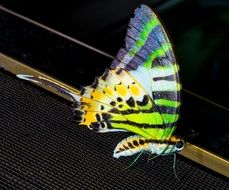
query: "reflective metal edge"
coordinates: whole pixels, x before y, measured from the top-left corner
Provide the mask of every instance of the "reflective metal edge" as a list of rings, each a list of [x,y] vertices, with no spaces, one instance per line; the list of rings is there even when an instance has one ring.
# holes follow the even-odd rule
[[[71,86],[63,83],[55,79],[47,74],[43,73],[24,64],[19,62],[16,60],[5,55],[1,53],[0,54],[0,68],[1,68],[12,73],[16,75],[19,74],[31,75],[35,77],[37,77],[39,76],[47,79],[57,84],[62,87],[67,89],[71,92],[75,93],[79,91],[75,89]],[[70,101],[71,100],[69,96],[66,95],[59,92],[53,88],[49,86],[40,84],[38,83],[33,83],[49,91]]]
[[[192,144],[187,142],[186,145],[185,149],[180,152],[179,154],[206,167],[215,171],[227,177],[229,177],[229,162],[225,159],[218,156],[200,147],[193,145]],[[24,74],[43,77],[67,89],[71,92],[75,93],[79,91],[71,86],[70,86],[59,81],[48,75],[30,67],[11,58],[1,53],[0,54],[0,67],[16,75],[17,74]],[[37,83],[33,83],[35,84],[70,101],[70,98],[67,96],[46,85],[42,85]]]

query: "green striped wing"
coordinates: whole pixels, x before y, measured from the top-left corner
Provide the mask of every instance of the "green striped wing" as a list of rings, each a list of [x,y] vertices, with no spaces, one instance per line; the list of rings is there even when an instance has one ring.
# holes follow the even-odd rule
[[[161,115],[164,122],[164,135],[170,137],[175,128],[179,117],[180,97],[180,93],[181,87],[178,74],[179,68],[177,64],[171,44],[167,35],[162,25],[156,15],[151,10],[148,6],[142,5],[140,8],[136,9],[134,18],[132,18],[129,24],[129,28],[127,32],[125,48],[121,49],[112,64],[112,68],[122,68],[128,71],[128,72],[145,90],[152,99],[156,107],[156,109]]]
[[[129,27],[127,32],[125,48],[120,49],[115,59],[112,63],[110,69],[107,69],[103,76],[96,79],[93,85],[86,87],[81,90],[81,105],[80,109],[82,116],[81,124],[85,125],[91,129],[102,132],[117,131],[130,131],[140,135],[146,138],[151,138],[160,140],[169,139],[176,127],[176,123],[179,117],[180,97],[181,86],[179,82],[178,72],[179,68],[176,62],[172,47],[164,29],[156,15],[147,6],[143,5],[135,10],[135,16],[130,20]]]

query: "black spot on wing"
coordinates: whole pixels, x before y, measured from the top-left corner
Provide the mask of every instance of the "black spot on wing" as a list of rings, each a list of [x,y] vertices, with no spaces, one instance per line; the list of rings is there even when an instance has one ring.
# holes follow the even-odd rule
[[[100,77],[105,81],[109,73],[109,69],[106,69],[102,76]]]
[[[118,97],[117,100],[118,102],[122,102],[123,101],[121,97]]]
[[[135,102],[133,98],[134,97],[130,97],[126,102],[130,107],[135,107]]]
[[[118,115],[119,111],[119,110],[115,108],[113,108],[108,112],[113,113],[117,113]]]
[[[102,118],[104,121],[108,121],[110,118],[111,117],[110,114],[106,113],[102,113],[101,116],[102,114]]]
[[[100,124],[97,122],[91,122],[90,127],[91,129],[95,130],[99,130],[100,128]]]
[[[105,122],[101,122],[101,126],[102,128],[106,128],[106,126]]]
[[[97,113],[95,114],[97,121],[101,121],[101,119],[100,114]]]
[[[116,72],[117,75],[122,74],[120,73],[124,70],[121,68],[119,68]]]
[[[93,88],[97,88],[99,82],[98,81],[98,77],[96,77],[92,85],[90,86]]]
[[[80,94],[81,96],[85,93],[86,89],[85,87],[81,87]]]
[[[117,107],[122,108],[124,106],[121,104]]]
[[[116,104],[116,102],[115,101],[111,101],[110,104],[110,105],[115,106]]]
[[[146,106],[147,105],[149,101],[149,97],[146,95],[145,94],[142,101],[137,101],[137,104],[140,106]]]

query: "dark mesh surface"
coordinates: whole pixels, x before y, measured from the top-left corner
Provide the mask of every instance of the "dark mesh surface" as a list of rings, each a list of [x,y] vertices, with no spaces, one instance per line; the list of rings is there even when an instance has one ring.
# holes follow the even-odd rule
[[[141,157],[133,167],[127,170],[123,170],[130,162],[134,158],[126,158],[117,160],[112,157],[113,150],[118,142],[128,134],[109,133],[111,134],[98,134],[77,126],[74,121],[69,104],[54,96],[5,74],[0,72],[0,182],[0,189],[144,189],[219,189],[226,190],[229,186],[225,178],[201,167],[178,155],[177,162],[177,174],[181,180],[177,181],[174,176],[172,169],[173,157],[169,157],[171,156],[155,159],[154,162],[147,163],[147,155]]]

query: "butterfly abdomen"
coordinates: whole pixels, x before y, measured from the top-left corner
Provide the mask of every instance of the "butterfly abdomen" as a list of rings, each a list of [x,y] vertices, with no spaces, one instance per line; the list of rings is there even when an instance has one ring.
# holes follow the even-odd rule
[[[145,152],[149,152],[150,154],[163,155],[168,155],[179,151],[183,149],[185,145],[185,142],[178,137],[174,136],[173,136],[169,139],[160,140],[154,139],[147,139],[141,136],[135,135],[127,138],[121,141],[116,147],[114,151],[113,157],[118,158],[122,156],[131,156],[138,153]]]
[[[121,141],[116,147],[114,151],[113,157],[118,158],[122,156],[130,156],[143,151],[150,151],[150,145],[149,143],[145,143],[145,138],[142,137],[137,135],[133,135],[135,136],[131,136]]]

